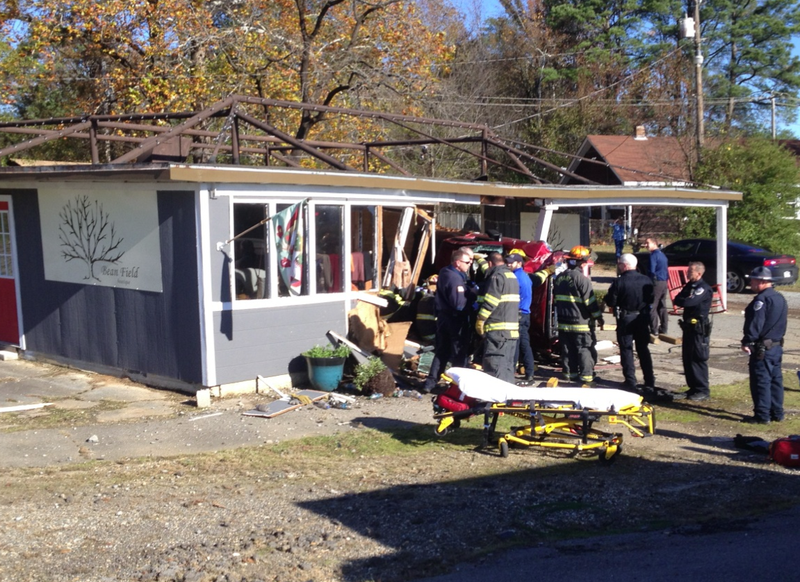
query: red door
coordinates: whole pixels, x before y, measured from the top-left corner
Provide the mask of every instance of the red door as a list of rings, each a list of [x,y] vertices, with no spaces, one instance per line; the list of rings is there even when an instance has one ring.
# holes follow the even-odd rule
[[[20,336],[17,303],[17,292],[12,230],[12,219],[9,201],[0,200],[0,342],[20,345]]]

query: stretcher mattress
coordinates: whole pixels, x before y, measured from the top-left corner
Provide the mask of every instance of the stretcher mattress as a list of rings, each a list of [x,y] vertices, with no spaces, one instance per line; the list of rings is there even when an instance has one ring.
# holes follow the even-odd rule
[[[496,378],[476,369],[454,367],[449,369],[444,373],[456,382],[459,388],[466,396],[490,403],[499,403],[511,400],[550,402],[573,402],[576,408],[605,411],[618,411],[630,406],[642,406],[642,396],[622,390],[606,388],[555,388],[521,387]]]

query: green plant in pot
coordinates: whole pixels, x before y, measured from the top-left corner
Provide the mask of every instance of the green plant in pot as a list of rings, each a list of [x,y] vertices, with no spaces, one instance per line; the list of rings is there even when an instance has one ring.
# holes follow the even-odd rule
[[[396,388],[396,384],[393,376],[391,372],[383,362],[378,357],[372,356],[365,362],[358,364],[355,369],[353,383],[363,394],[368,395],[375,393],[379,393],[385,396],[390,396]]]
[[[333,346],[322,346],[318,345],[302,353],[307,363],[309,380],[314,388],[323,391],[332,391],[336,389],[342,378],[345,362],[350,353],[350,349],[345,345]]]

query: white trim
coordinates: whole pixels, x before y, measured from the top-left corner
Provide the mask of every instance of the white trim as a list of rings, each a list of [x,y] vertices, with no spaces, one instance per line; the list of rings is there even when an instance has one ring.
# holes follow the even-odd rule
[[[727,207],[729,203],[726,199],[719,201],[699,198],[694,200],[679,199],[651,198],[638,198],[632,204],[636,206],[673,206],[686,207],[690,206],[695,207]],[[622,198],[609,198],[601,201],[580,199],[545,199],[542,206],[553,205],[560,207],[580,207],[582,208],[600,206],[631,205],[631,200]]]
[[[24,335],[23,316],[21,304],[20,274],[17,247],[18,245],[16,235],[13,204],[13,197],[10,195],[0,195],[0,201],[8,202],[8,221],[9,233],[11,244],[11,254],[16,303],[18,329],[17,330],[18,343],[11,345],[16,345],[23,350],[27,349]]]
[[[198,304],[200,328],[202,375],[202,386],[213,386],[217,384],[213,317],[216,310],[212,297],[211,241],[209,240],[210,228],[210,222],[209,199],[211,195],[211,190],[215,186],[203,184],[195,191],[197,242],[198,240],[197,256],[198,278],[202,283],[199,287],[198,292],[199,300]]]
[[[719,283],[720,295],[723,306],[727,307],[727,244],[728,240],[727,227],[727,205],[716,208],[716,215],[717,253],[717,282]]]

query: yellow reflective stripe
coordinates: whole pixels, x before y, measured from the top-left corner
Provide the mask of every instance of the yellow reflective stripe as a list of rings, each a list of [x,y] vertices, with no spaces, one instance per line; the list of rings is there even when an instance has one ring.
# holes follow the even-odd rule
[[[572,324],[558,323],[558,331],[577,332],[589,332],[590,330],[588,324]]]
[[[577,303],[579,299],[575,297],[570,295],[555,295],[555,300],[558,301],[562,301],[566,302]]]
[[[519,294],[505,294],[501,296],[501,301],[503,302],[507,302],[514,301],[519,302],[520,298]]]
[[[479,310],[478,314],[478,318],[482,320],[486,320],[491,314],[491,311],[485,308],[483,308]]]
[[[513,272],[504,272],[503,275],[507,278],[512,279],[516,279],[516,274],[515,276]]]
[[[492,295],[485,295],[484,298],[484,302],[491,305],[492,307],[496,307],[499,303],[501,300],[501,298],[498,298]]]
[[[495,323],[489,323],[484,326],[485,331],[518,331],[519,327],[517,322],[497,322]]]
[[[417,320],[434,320],[437,318],[433,315],[425,314],[422,314],[418,313],[416,317]]]

